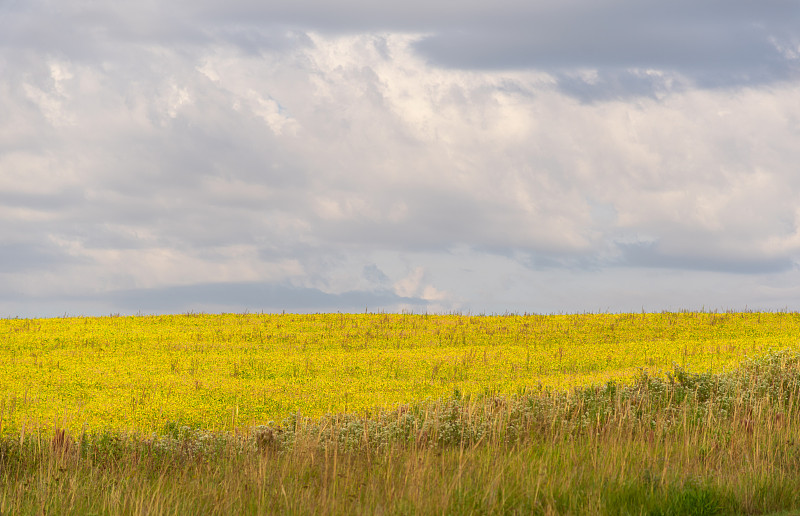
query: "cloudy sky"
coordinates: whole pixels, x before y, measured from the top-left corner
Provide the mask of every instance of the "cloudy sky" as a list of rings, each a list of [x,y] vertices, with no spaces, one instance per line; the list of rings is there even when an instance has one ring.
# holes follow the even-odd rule
[[[706,309],[800,309],[800,4],[795,0],[409,0],[389,3],[364,0],[193,0],[121,2],[82,0],[0,0],[0,317],[148,313],[275,311],[558,312]]]

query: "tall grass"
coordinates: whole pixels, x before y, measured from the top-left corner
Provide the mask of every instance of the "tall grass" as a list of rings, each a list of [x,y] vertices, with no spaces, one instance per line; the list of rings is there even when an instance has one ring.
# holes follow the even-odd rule
[[[73,435],[57,428],[47,434],[37,431],[4,436],[0,442],[0,514],[490,514],[756,514],[800,508],[800,353],[775,352],[723,374],[693,373],[676,366],[663,378],[642,373],[633,384],[619,386],[612,382],[567,393],[543,390],[510,397],[467,396],[455,391],[447,399],[369,415],[336,414],[314,419],[298,417],[233,433],[211,433],[174,422],[146,439],[134,434],[84,433]]]

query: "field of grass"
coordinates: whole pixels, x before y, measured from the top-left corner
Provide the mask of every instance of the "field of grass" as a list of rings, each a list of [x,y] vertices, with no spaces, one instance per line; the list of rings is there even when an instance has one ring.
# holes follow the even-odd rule
[[[800,509],[800,313],[688,313],[472,317],[456,315],[203,315],[14,320],[0,322],[0,514],[704,514],[763,514]]]
[[[671,368],[674,363],[693,370],[717,372],[771,349],[799,349],[800,315],[791,313],[664,313],[660,314],[597,314],[550,316],[485,316],[370,314],[268,315],[206,315],[0,320],[0,432],[17,432],[22,428],[66,428],[73,432],[115,430],[148,435],[172,424],[225,432],[275,421],[295,414],[316,417],[329,413],[363,413],[436,398],[454,393],[508,395],[544,388],[561,389],[631,379],[642,367],[654,372]]]

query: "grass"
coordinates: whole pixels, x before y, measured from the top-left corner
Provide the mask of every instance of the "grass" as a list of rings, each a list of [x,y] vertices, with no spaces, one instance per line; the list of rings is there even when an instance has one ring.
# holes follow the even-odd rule
[[[506,396],[464,394],[456,390],[443,398],[364,415],[342,413],[313,418],[296,415],[280,422],[232,432],[212,432],[173,421],[148,437],[132,432],[23,431],[0,438],[0,514],[472,514],[763,514],[800,509],[800,353],[784,350],[744,361],[737,369],[717,374],[692,372],[675,365],[663,376],[642,371],[632,383],[579,387],[566,392],[546,389]]]
[[[773,349],[799,349],[800,314],[794,313],[681,313],[476,316],[385,314],[242,314],[0,320],[0,433],[18,434],[22,428],[53,427],[54,421],[74,434],[110,431],[151,435],[170,421],[208,430],[227,431],[266,424],[296,413],[317,418],[329,413],[367,413],[446,397],[456,390],[467,396],[512,396],[540,387],[560,390],[613,381],[630,382],[642,367],[653,373],[670,369],[673,362],[694,370],[719,372]]]

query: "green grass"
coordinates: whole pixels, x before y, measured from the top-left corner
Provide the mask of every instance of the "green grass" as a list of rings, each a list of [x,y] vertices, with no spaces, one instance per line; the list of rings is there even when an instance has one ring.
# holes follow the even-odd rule
[[[687,514],[766,514],[800,509],[800,354],[786,351],[744,362],[739,369],[719,374],[689,372],[676,366],[663,378],[641,374],[632,384],[585,387],[566,392],[544,390],[516,396],[468,396],[455,391],[444,399],[369,415],[338,414],[312,419],[296,416],[272,425],[253,427],[237,433],[212,433],[173,421],[147,439],[135,434],[107,433],[29,432],[3,436],[0,442],[0,514],[620,514],[680,515]]]

